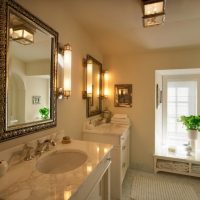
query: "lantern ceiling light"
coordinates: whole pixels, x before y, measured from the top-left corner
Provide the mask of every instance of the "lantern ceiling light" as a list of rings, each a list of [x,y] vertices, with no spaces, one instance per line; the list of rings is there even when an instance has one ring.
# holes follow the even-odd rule
[[[143,23],[144,27],[149,27],[157,25],[163,24],[165,20],[165,10],[166,0],[143,0]]]
[[[19,43],[24,45],[28,45],[34,43],[34,31],[30,29],[23,25],[20,26],[11,28],[10,29],[10,35],[13,40]]]

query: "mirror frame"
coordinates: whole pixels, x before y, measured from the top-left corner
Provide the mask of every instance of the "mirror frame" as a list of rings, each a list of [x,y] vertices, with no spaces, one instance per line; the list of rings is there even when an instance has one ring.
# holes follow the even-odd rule
[[[87,117],[90,117],[101,114],[102,112],[102,63],[101,63],[93,57],[89,55],[86,55],[86,64],[88,60],[92,60],[93,62],[94,63],[99,66],[100,75],[99,90],[99,110],[91,111],[90,106],[92,102],[92,106],[93,104],[93,97],[91,98],[92,97],[87,97],[86,101],[87,101],[86,111],[87,113]],[[87,63],[86,66],[87,68]]]
[[[124,107],[128,108],[132,107],[132,84],[115,84],[114,87],[114,106],[117,107]],[[123,102],[119,102],[120,94],[119,96],[120,90],[125,90],[123,89],[127,90],[128,93],[126,95],[128,99],[127,98],[127,102],[121,103]]]
[[[27,135],[53,127],[55,127],[57,122],[56,120],[57,116],[57,107],[56,86],[57,64],[58,40],[58,33],[50,27],[17,3],[11,0],[0,0],[0,95],[0,143],[9,140],[19,137]],[[9,19],[9,15],[10,11],[20,15],[21,16],[28,19],[34,23],[38,27],[40,27],[53,36],[52,41],[51,67],[50,88],[50,119],[43,121],[32,122],[18,125],[10,127],[7,126],[7,109],[8,101],[7,97],[8,85],[8,67],[7,54],[9,46],[9,25],[8,27]]]

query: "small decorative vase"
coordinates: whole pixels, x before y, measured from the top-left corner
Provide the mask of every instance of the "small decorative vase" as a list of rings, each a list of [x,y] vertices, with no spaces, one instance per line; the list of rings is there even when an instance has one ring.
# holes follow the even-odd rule
[[[187,153],[186,155],[189,156],[191,156],[192,148],[190,145],[191,144],[186,144],[188,145],[184,145],[186,146],[185,149]]]
[[[188,137],[192,150],[192,152],[195,152],[196,150],[196,142],[197,138],[198,134],[197,136],[198,133],[197,130],[188,130]]]

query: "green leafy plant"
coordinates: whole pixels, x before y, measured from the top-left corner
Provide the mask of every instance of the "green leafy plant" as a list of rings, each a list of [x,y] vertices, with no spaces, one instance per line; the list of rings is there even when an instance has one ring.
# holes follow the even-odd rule
[[[40,109],[39,110],[40,115],[41,113],[41,118],[44,119],[48,119],[49,115],[49,108],[45,107],[44,107]]]
[[[199,115],[197,116],[192,115],[188,116],[181,116],[179,121],[183,123],[183,124],[187,129],[188,130],[196,130],[200,131],[200,117]]]

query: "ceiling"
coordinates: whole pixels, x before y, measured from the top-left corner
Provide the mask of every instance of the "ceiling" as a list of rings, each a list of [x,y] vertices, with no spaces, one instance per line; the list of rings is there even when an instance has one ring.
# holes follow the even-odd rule
[[[51,36],[37,29],[36,29],[34,33],[34,43],[32,44],[27,45],[23,45],[13,40],[10,40],[9,46],[9,50],[12,56],[17,58],[24,62],[24,63],[28,63],[40,60],[50,60],[51,56]]]
[[[149,50],[159,50],[163,49],[196,47],[200,46],[200,0],[167,0],[166,5],[166,20],[164,25],[156,26],[157,27],[144,28],[142,24],[142,15],[141,0],[66,0],[60,1],[64,5],[67,12],[69,14],[84,28],[102,52],[104,54],[125,54],[135,52],[145,52]]]

